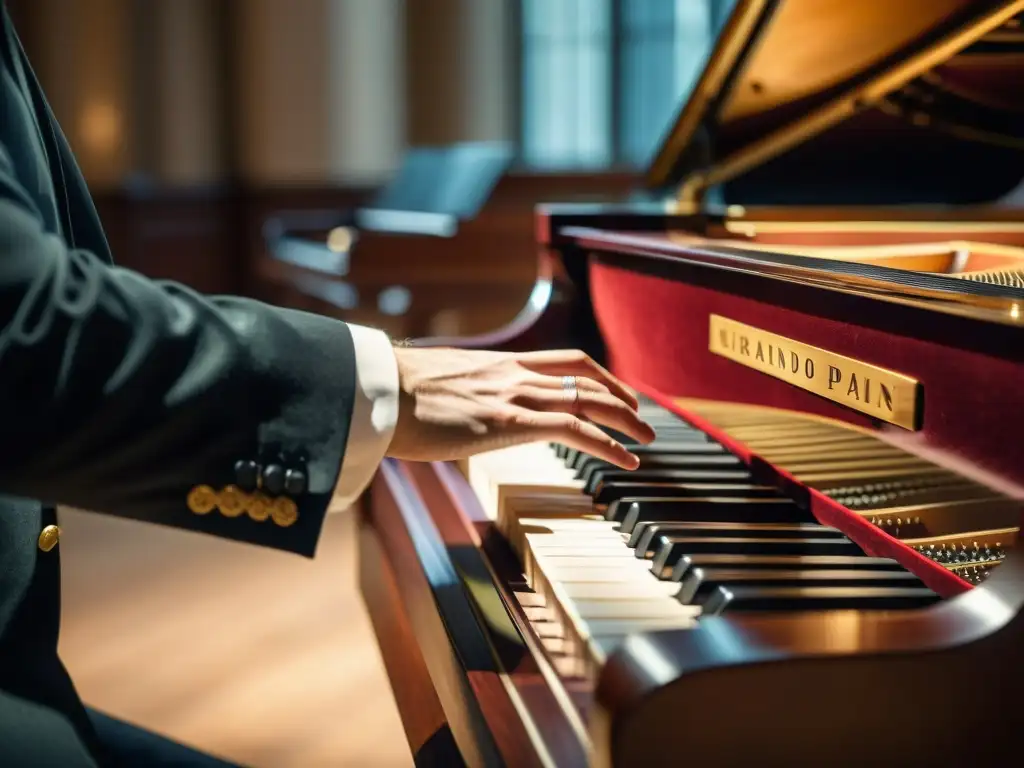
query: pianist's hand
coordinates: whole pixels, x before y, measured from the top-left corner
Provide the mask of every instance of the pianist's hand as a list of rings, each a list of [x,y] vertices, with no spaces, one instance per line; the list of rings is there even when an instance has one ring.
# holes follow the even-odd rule
[[[396,348],[401,392],[398,421],[388,456],[415,461],[451,460],[519,443],[539,441],[555,441],[586,452],[629,470],[638,466],[637,457],[594,424],[602,424],[645,444],[654,439],[654,430],[637,417],[637,399],[620,381],[579,351],[547,351],[521,354],[441,348],[401,348]],[[566,387],[566,377],[575,377],[575,390]]]

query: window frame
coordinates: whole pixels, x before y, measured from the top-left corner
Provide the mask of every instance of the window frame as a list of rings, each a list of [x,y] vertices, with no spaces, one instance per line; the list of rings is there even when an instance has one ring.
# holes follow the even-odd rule
[[[518,44],[514,46],[517,57],[515,99],[517,158],[517,165],[541,172],[591,172],[595,170],[636,172],[643,169],[644,161],[634,157],[627,144],[628,138],[623,114],[626,97],[626,86],[622,73],[629,41],[627,30],[627,4],[636,0],[609,0],[610,27],[609,42],[609,67],[607,85],[607,112],[604,116],[608,126],[609,162],[598,167],[572,162],[552,166],[534,165],[526,161],[524,149],[527,141],[526,121],[528,114],[525,60],[528,56],[525,20],[525,0],[514,3],[515,34]],[[710,35],[713,40],[731,11],[732,4],[724,4],[719,0],[705,0]],[[656,2],[670,2],[677,9],[677,0],[653,0]],[[650,149],[654,152],[659,139],[655,139]],[[672,111],[675,115],[680,104]],[[670,126],[666,122],[665,131]],[[644,3],[652,0],[639,0]]]

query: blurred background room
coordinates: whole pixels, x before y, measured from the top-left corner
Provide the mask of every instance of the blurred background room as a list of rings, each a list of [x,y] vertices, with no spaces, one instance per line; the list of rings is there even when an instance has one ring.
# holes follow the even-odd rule
[[[474,334],[506,325],[527,304],[537,271],[532,209],[539,201],[622,200],[637,186],[638,175],[690,90],[732,0],[6,0],[34,66],[91,185],[118,264],[210,293],[241,294],[383,328],[396,337]],[[356,583],[355,516],[340,513],[329,520],[315,561],[126,521],[68,512],[63,521],[64,601],[63,655],[88,704],[256,768],[332,766],[409,766],[412,762],[383,664]]]

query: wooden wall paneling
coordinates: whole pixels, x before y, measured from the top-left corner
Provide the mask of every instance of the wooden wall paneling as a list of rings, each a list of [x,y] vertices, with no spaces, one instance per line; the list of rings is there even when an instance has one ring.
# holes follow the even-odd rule
[[[181,282],[203,293],[236,293],[244,284],[231,229],[232,213],[232,197],[220,189],[142,191],[122,190],[97,193],[95,199],[116,263],[120,266],[137,271],[150,277]]]
[[[117,264],[154,278],[175,280],[204,293],[248,295],[275,302],[283,297],[258,277],[253,267],[263,252],[262,225],[274,211],[348,208],[366,197],[366,190],[341,188],[268,188],[227,186],[177,189],[157,186],[153,188],[102,190],[94,191],[94,199]]]
[[[479,216],[461,224],[455,236],[447,238],[360,232],[351,253],[346,274],[330,275],[309,271],[276,260],[265,247],[252,269],[258,283],[284,303],[350,321],[372,324],[398,337],[466,335],[484,333],[510,322],[524,307],[537,277],[533,211],[538,203],[620,199],[635,186],[635,175],[625,173],[548,175],[510,174],[501,180]],[[383,291],[396,288],[408,291],[408,307],[399,314],[390,314],[377,304]],[[350,305],[356,295],[357,306]]]

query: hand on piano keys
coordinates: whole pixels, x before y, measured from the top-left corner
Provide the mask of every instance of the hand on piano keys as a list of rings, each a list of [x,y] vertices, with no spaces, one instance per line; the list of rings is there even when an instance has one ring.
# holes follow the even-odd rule
[[[622,446],[626,440],[643,446],[654,439],[654,429],[639,417],[637,398],[624,384],[582,352],[571,350],[512,353],[452,349],[399,347],[394,350],[398,364],[401,396],[398,421],[388,455],[393,458],[420,461],[452,460],[512,445],[549,440],[586,453],[624,469],[633,470],[641,463],[636,454]]]
[[[520,561],[525,580],[516,597],[558,669],[565,676],[595,679],[607,656],[633,633],[688,628],[707,615],[845,609],[896,609],[928,606],[940,598],[894,560],[870,557],[840,531],[819,524],[809,512],[774,488],[757,484],[746,465],[705,434],[651,402],[639,405],[640,417],[656,425],[658,438],[646,446],[628,446],[640,455],[639,469],[627,473],[582,450],[536,443],[476,456],[467,463],[468,482]]]

